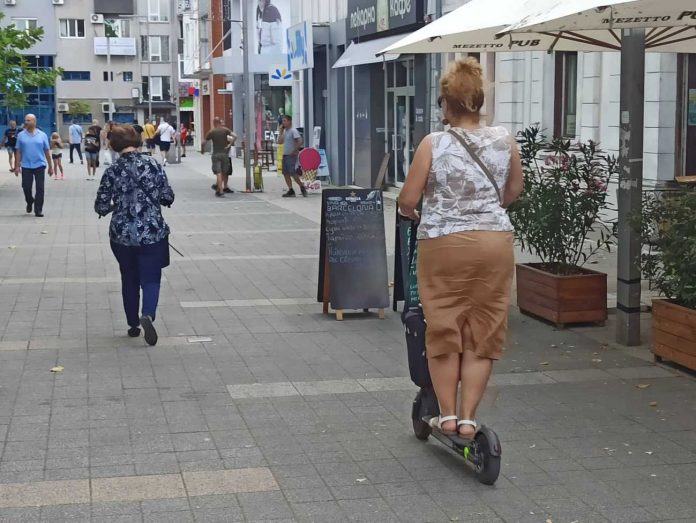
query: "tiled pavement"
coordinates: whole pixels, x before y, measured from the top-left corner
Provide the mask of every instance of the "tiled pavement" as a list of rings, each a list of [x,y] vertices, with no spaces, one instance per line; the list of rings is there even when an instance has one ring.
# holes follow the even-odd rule
[[[591,522],[696,521],[696,384],[691,377],[650,363],[642,350],[618,350],[595,340],[612,337],[603,329],[560,331],[513,313],[508,353],[499,366],[479,417],[498,431],[503,441],[503,472],[495,488],[480,486],[462,464],[437,444],[417,442],[410,431],[409,408],[415,391],[408,380],[400,318],[391,312],[383,322],[371,316],[349,316],[342,324],[322,315],[314,302],[318,237],[318,197],[280,201],[277,179],[267,178],[268,193],[215,199],[209,187],[208,160],[192,155],[184,164],[167,168],[178,200],[167,216],[173,228],[172,243],[183,253],[166,272],[158,325],[162,339],[155,349],[126,337],[116,265],[108,248],[106,219],[99,221],[91,210],[96,183],[84,181],[80,167],[69,166],[66,182],[49,181],[44,219],[25,215],[19,185],[0,162],[0,521],[203,521],[238,521]]]

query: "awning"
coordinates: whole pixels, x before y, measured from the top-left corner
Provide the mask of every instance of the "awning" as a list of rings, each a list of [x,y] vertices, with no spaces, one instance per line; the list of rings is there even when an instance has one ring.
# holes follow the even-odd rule
[[[384,60],[389,61],[396,60],[401,54],[386,54],[382,57],[376,55],[382,50],[394,44],[404,37],[402,35],[397,35],[359,43],[351,43],[344,53],[336,62],[333,66],[334,69],[382,62]]]

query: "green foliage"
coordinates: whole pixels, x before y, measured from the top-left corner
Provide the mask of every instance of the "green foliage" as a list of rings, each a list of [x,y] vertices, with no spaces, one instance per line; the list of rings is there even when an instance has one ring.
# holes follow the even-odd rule
[[[91,112],[91,107],[89,103],[81,100],[74,100],[67,102],[69,106],[68,114],[71,116],[76,116],[88,114]]]
[[[549,142],[537,126],[531,126],[518,134],[524,174],[524,191],[520,199],[510,207],[509,214],[515,228],[516,238],[524,250],[540,258],[546,271],[564,275],[577,273],[592,255],[603,249],[610,250],[614,239],[614,224],[608,221],[604,213],[608,209],[607,190],[611,177],[618,172],[618,164],[615,157],[603,155],[596,142],[572,144],[569,140],[557,139]]]
[[[690,188],[678,193],[672,194],[668,193],[648,192],[644,194],[641,227],[641,239],[645,248],[641,258],[641,263],[644,275],[661,294],[685,307],[696,308],[696,189]]]
[[[0,27],[0,90],[3,94],[2,105],[6,107],[22,107],[26,105],[27,98],[26,91],[28,87],[46,87],[54,85],[56,77],[62,73],[61,69],[47,70],[38,70],[30,68],[27,59],[21,52],[29,49],[43,38],[43,28],[20,30],[13,25],[3,27]],[[4,14],[0,12],[0,21],[4,18]]]

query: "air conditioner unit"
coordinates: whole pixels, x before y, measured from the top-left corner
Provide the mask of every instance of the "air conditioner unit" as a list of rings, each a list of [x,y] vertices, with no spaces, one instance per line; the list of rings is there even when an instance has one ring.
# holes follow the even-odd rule
[[[104,22],[104,16],[101,14],[91,14],[90,16],[90,20],[92,24],[103,24]]]
[[[102,102],[101,104],[102,112],[105,113],[110,114],[115,112],[115,107],[114,103],[110,104],[107,102]]]
[[[53,5],[62,5],[64,4],[64,0],[52,0]]]
[[[69,104],[67,103],[59,103],[58,106],[58,111],[62,113],[65,113],[69,111]]]
[[[5,0],[5,5],[12,6],[12,5],[16,5],[16,0]]]

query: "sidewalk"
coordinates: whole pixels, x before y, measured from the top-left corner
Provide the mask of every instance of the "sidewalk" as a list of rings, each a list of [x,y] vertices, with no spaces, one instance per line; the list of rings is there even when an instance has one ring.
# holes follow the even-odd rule
[[[0,156],[0,521],[190,522],[241,521],[507,522],[696,521],[693,487],[696,476],[696,381],[674,370],[653,365],[644,349],[619,350],[601,340],[613,338],[610,328],[560,331],[512,312],[508,348],[478,416],[502,436],[503,473],[495,488],[480,486],[462,463],[436,443],[416,441],[410,427],[410,406],[416,391],[408,379],[403,332],[398,315],[390,312],[382,322],[373,316],[349,315],[343,323],[322,315],[316,292],[320,197],[281,199],[282,183],[275,175],[265,175],[266,193],[214,198],[208,158],[192,153],[182,164],[166,167],[178,200],[165,214],[172,228],[172,244],[182,252],[166,271],[157,326],[161,342],[153,348],[125,336],[118,269],[108,246],[108,220],[98,220],[92,209],[96,183],[84,181],[83,166],[68,166],[65,182],[48,180],[44,219],[25,214],[19,182],[7,172],[6,155]],[[235,166],[234,189],[244,186],[242,166]],[[387,210],[390,253],[393,249],[392,208]]]

